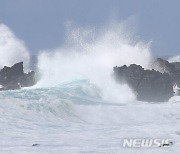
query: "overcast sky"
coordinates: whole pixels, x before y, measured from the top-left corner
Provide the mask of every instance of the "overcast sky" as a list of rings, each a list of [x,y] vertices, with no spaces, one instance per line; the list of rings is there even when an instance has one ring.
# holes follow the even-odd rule
[[[115,17],[119,20],[125,20],[131,17],[135,17],[136,25],[134,25],[137,29],[138,34],[142,40],[147,41],[152,41],[152,51],[154,55],[174,55],[180,53],[180,8],[180,0],[0,0],[0,22],[5,24],[14,32],[16,36],[25,41],[27,46],[31,52],[35,53],[39,50],[46,48],[54,48],[62,44],[65,36],[65,23],[68,21],[72,21],[78,25],[83,26],[99,26],[105,24],[113,17]]]

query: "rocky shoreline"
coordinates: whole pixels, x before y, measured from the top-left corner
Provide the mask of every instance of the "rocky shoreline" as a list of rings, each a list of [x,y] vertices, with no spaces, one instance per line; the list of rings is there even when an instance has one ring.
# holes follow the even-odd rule
[[[132,64],[129,66],[124,65],[124,66],[117,67],[117,66],[113,68],[114,76],[117,82],[121,84],[128,84],[134,91],[139,101],[154,102],[165,102],[169,100],[172,96],[176,95],[180,95],[180,62],[173,62],[171,63],[167,61],[160,58],[157,58],[152,65],[152,69],[151,70],[147,70],[145,69],[141,66],[136,64]],[[24,62],[19,62],[10,67],[5,66],[4,68],[0,70],[0,91],[9,90],[15,90],[20,89],[23,87],[29,87],[35,85],[37,82],[37,76],[35,72],[31,71],[27,73],[24,72],[23,63]]]
[[[180,87],[180,62],[174,62],[170,63],[167,61],[160,58],[156,59],[158,60],[155,60],[152,66],[153,69],[149,70],[145,70],[142,66],[134,64],[132,64],[129,66],[123,65],[125,66],[118,67],[114,67],[114,75],[117,82],[122,84],[125,83],[129,85],[134,91],[136,93],[138,101],[157,102],[163,102],[167,101],[174,95],[180,95],[180,92],[178,87]]]
[[[23,62],[20,62],[15,64],[11,67],[7,67],[6,65],[3,69],[0,70],[0,91],[9,90],[14,90],[21,89],[21,87],[28,87],[32,86],[36,84],[36,76],[34,71],[28,72],[29,73],[24,73]]]

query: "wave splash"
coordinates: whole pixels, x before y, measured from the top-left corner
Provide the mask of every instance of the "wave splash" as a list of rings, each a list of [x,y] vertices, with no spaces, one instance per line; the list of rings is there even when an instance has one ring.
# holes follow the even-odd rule
[[[141,41],[136,41],[132,35],[124,28],[125,25],[121,23],[117,23],[99,30],[92,28],[76,28],[68,29],[67,35],[67,39],[64,46],[53,50],[49,50],[41,51],[38,57],[38,67],[40,71],[42,76],[41,80],[36,87],[50,87],[55,86],[60,83],[70,80],[76,80],[83,79],[87,80],[92,84],[96,86],[101,92],[103,99],[108,100],[119,102],[126,102],[134,100],[135,96],[130,88],[125,85],[123,86],[116,84],[112,76],[112,71],[114,66],[119,65],[129,65],[133,63],[139,64],[146,68],[149,68],[152,58],[149,43],[145,43]]]
[[[24,42],[16,37],[13,33],[6,25],[2,24],[0,24],[0,55],[1,59],[0,62],[0,68],[4,67],[5,65],[7,66],[11,66],[18,62],[23,61],[24,61],[25,68],[28,69],[28,67],[30,59],[30,54],[27,48],[26,47]]]

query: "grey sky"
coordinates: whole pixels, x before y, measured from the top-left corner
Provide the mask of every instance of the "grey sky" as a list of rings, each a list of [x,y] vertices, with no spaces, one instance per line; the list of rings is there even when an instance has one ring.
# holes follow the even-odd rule
[[[41,49],[48,48],[53,48],[58,46],[62,44],[64,39],[65,34],[65,22],[69,20],[72,21],[81,26],[89,26],[87,25],[97,26],[105,24],[114,14],[118,20],[124,20],[132,16],[137,17],[138,21],[137,31],[141,39],[145,41],[153,41],[152,46],[152,50],[154,55],[174,55],[180,53],[180,8],[180,0],[0,0],[0,22],[5,24],[12,29],[16,36],[25,41],[26,44],[30,51],[35,52]]]

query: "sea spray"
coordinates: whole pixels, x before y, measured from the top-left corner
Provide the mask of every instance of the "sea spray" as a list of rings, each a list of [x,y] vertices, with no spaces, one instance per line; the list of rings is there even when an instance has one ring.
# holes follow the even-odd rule
[[[29,64],[30,59],[30,55],[28,50],[25,45],[23,41],[18,39],[13,33],[6,25],[2,24],[0,24],[0,59],[0,68],[4,67],[5,65],[7,66],[11,66],[18,62],[23,61],[25,66],[25,69],[27,69]]]
[[[36,87],[48,87],[55,86],[60,83],[70,80],[79,80],[84,79],[88,80],[91,84],[95,85],[101,92],[102,97],[106,100],[117,102],[126,102],[134,100],[135,96],[131,89],[126,85],[117,85],[114,80],[112,75],[114,66],[129,65],[133,63],[139,64],[146,68],[150,67],[152,57],[151,56],[149,44],[144,43],[140,41],[135,41],[131,38],[125,34],[130,32],[124,30],[122,24],[115,25],[113,24],[110,26],[102,29],[98,31],[94,28],[79,28],[71,29],[67,32],[68,38],[64,46],[53,50],[49,50],[41,51],[38,57],[38,67],[41,73],[42,78]]]
[[[176,56],[171,57],[167,60],[170,62],[180,62],[180,55],[176,55]]]

